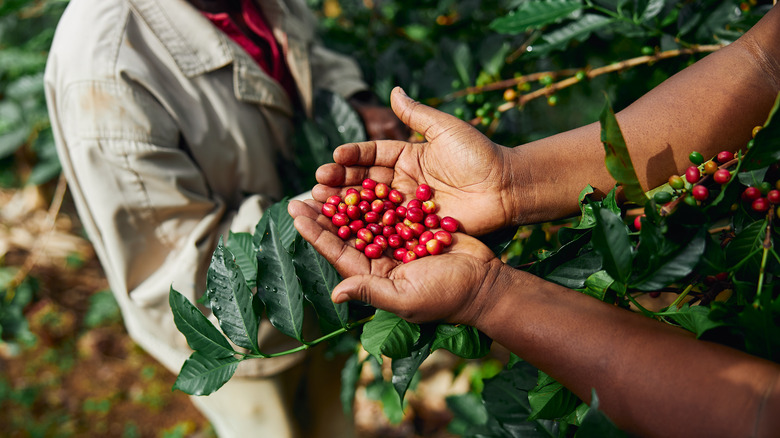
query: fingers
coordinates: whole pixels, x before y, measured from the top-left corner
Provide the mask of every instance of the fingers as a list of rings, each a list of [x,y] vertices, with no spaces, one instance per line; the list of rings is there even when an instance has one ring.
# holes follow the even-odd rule
[[[404,141],[392,140],[381,140],[356,143],[351,143],[340,146],[335,150],[333,156],[335,162],[344,166],[369,166],[394,167],[400,156],[408,146],[412,148],[413,144]]]
[[[453,116],[422,104],[408,97],[404,91],[399,87],[395,87],[391,94],[391,107],[400,120],[415,131],[421,133],[428,141],[432,141],[438,136],[456,126],[459,126],[467,123]]]
[[[311,244],[327,261],[333,265],[342,276],[347,277],[354,275],[367,273],[371,271],[370,260],[358,250],[348,244],[328,229],[332,226],[330,219],[320,214],[315,201],[308,200],[303,202],[299,201],[291,201],[288,206],[288,211],[294,219],[294,225],[303,238]]]
[[[399,303],[400,296],[395,286],[393,281],[387,278],[368,275],[358,275],[346,279],[339,284],[333,289],[332,296],[332,300],[336,303],[340,303],[352,300],[356,300],[364,302],[375,307],[380,308],[395,313],[400,312],[401,305]]]

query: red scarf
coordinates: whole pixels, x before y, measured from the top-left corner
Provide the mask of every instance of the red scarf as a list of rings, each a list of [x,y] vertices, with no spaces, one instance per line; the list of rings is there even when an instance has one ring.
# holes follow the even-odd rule
[[[214,25],[226,34],[252,57],[268,75],[280,83],[292,101],[297,95],[295,84],[281,49],[265,19],[253,0],[241,0],[242,9],[239,17],[243,25],[251,31],[254,35],[246,35],[227,12],[213,13],[202,12]]]

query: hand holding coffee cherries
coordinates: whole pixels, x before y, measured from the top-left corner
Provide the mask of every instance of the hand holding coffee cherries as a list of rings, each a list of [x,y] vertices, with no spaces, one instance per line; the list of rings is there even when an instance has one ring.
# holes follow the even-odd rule
[[[495,144],[466,122],[411,100],[399,87],[391,95],[392,108],[402,121],[425,136],[427,143],[414,143],[390,140],[347,144],[336,149],[334,153],[335,163],[322,166],[316,173],[319,184],[311,191],[314,198],[324,204],[330,196],[340,195],[345,187],[358,186],[367,178],[385,182],[404,193],[413,193],[420,184],[428,184],[435,192],[441,216],[456,216],[466,233],[474,235],[483,234],[516,221],[518,200],[524,199],[517,194],[518,167],[511,164],[509,149]]]

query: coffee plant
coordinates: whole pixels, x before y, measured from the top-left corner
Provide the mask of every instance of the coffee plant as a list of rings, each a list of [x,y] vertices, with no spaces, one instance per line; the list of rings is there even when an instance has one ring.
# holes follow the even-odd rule
[[[483,236],[484,242],[509,264],[566,287],[757,356],[778,361],[780,334],[775,321],[780,311],[775,275],[780,274],[780,256],[775,249],[780,181],[780,123],[775,106],[767,121],[741,151],[726,151],[714,158],[691,153],[691,168],[682,175],[670,175],[668,183],[645,194],[639,184],[611,105],[604,105],[602,90],[620,108],[701,56],[735,40],[764,14],[769,6],[735,1],[584,1],[574,0],[486,1],[309,1],[322,12],[321,30],[326,44],[357,57],[379,98],[386,98],[394,85],[402,85],[411,96],[471,122],[499,144],[519,144],[600,118],[606,165],[628,202],[619,205],[614,189],[602,199],[595,198],[591,187],[582,188],[580,216],[547,224],[536,224]],[[242,360],[266,358],[303,351],[327,341],[334,350],[353,353],[343,371],[342,403],[350,410],[360,368],[391,358],[392,380],[382,383],[395,397],[383,396],[389,417],[396,416],[422,362],[438,348],[470,360],[486,356],[491,340],[470,326],[445,324],[411,324],[393,314],[358,303],[333,304],[329,292],[341,280],[335,270],[295,232],[284,201],[271,206],[253,233],[232,233],[219,243],[209,268],[204,301],[221,330],[192,303],[172,289],[169,299],[177,326],[195,351],[181,369],[175,388],[191,394],[209,394],[228,381]],[[513,355],[503,371],[485,381],[482,390],[448,398],[448,405],[455,415],[450,429],[463,436],[621,436],[599,409],[595,392],[590,407],[550,377]],[[361,139],[365,134],[348,106],[333,96],[324,97],[316,118],[299,130],[299,146],[317,153],[301,156],[296,164],[304,173],[331,159],[328,155],[337,144]],[[279,331],[301,343],[299,347],[283,352],[264,352],[257,341],[257,329],[265,317]],[[674,296],[669,305],[652,311],[646,302],[661,296]],[[312,336],[303,329],[308,318],[317,320],[321,333]]]

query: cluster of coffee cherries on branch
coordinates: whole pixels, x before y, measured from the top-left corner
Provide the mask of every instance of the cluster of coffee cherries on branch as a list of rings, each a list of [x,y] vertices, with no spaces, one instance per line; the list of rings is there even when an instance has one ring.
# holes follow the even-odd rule
[[[662,208],[671,208],[672,204],[681,201],[694,206],[706,201],[710,196],[710,190],[706,184],[710,179],[715,183],[722,186],[728,183],[732,179],[732,174],[729,168],[737,162],[733,153],[729,151],[723,151],[717,154],[713,159],[705,161],[701,153],[694,151],[689,156],[689,161],[693,164],[686,169],[683,176],[673,175],[668,179],[669,188],[673,189],[673,193],[668,191],[658,191],[653,196],[656,204],[665,206]],[[641,217],[646,216],[642,214],[634,218],[634,226],[636,230],[641,230]]]
[[[354,246],[372,260],[379,258],[389,249],[394,259],[407,263],[421,257],[440,254],[453,240],[451,233],[457,231],[459,226],[458,221],[449,216],[441,218],[437,215],[438,208],[433,199],[433,190],[426,184],[422,184],[417,187],[414,199],[403,205],[404,197],[399,191],[388,186],[367,178],[362,183],[362,189],[348,188],[343,198],[336,195],[329,197],[321,210],[322,214],[329,218],[336,227],[338,236],[345,241],[355,236]]]

